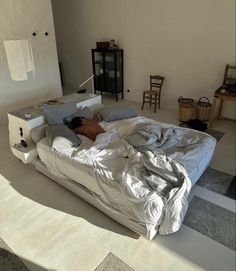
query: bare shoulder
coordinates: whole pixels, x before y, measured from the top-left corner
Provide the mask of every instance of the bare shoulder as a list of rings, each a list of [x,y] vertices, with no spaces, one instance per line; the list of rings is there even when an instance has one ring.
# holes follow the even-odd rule
[[[78,127],[72,130],[77,134],[81,133],[83,130],[83,128],[82,127]]]

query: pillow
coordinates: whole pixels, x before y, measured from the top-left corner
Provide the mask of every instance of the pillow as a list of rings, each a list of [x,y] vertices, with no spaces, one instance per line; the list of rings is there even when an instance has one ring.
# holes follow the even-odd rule
[[[64,124],[63,119],[64,121],[64,118],[69,116],[73,114],[77,111],[76,103],[65,103],[67,104],[56,105],[52,105],[44,104],[43,106],[43,110],[46,115],[48,122],[48,123],[53,125],[58,124]]]
[[[67,147],[78,147],[81,143],[81,141],[79,137],[77,137],[75,133],[65,125],[51,125],[47,127],[46,126],[45,131],[46,135],[48,139],[49,143],[52,147],[52,149],[58,151],[62,150]]]
[[[94,115],[93,112],[87,107],[82,108],[84,109],[79,110],[75,113],[68,117],[64,118],[64,124],[68,126],[70,129],[71,127],[71,120],[75,117],[79,117],[92,120]]]
[[[102,119],[103,120],[107,122],[117,120],[126,119],[134,117],[138,116],[137,115],[137,114],[133,109],[128,107],[123,106],[121,107],[116,107],[108,108],[104,108],[99,111],[99,113]]]
[[[89,105],[89,109],[94,113],[98,112],[100,110],[102,110],[100,109],[104,107],[104,105],[102,104],[94,104],[90,106]]]
[[[46,137],[45,129],[48,125],[49,124],[44,124],[46,125],[43,125],[36,127],[31,130],[31,137],[32,141],[36,144],[43,138]]]

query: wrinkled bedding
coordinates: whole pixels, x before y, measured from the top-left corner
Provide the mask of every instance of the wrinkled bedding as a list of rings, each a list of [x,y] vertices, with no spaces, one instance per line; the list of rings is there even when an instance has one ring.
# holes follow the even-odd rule
[[[108,122],[102,122],[101,125],[105,131],[117,131],[118,135],[122,138],[126,138],[134,132],[138,126],[155,124],[160,126],[162,130],[171,128],[173,131],[163,145],[158,148],[159,153],[161,151],[169,157],[181,163],[184,167],[187,173],[190,178],[193,186],[206,168],[207,167],[212,156],[216,145],[216,139],[209,135],[205,133],[186,128],[176,126],[164,123],[157,122],[151,119],[139,116],[135,118],[120,121]],[[150,145],[151,150],[153,151]]]
[[[173,127],[162,127],[160,124],[156,123],[148,123],[150,124],[145,124],[137,125],[133,132],[126,137],[125,138],[128,142],[130,144],[134,147],[142,152],[148,151],[149,150],[153,152],[153,153],[161,147],[167,140],[172,133],[173,131]]]
[[[136,150],[124,140],[114,135],[114,141],[109,141],[112,135],[108,133],[102,135],[90,150],[91,154],[89,161],[93,159],[95,153],[97,153],[96,158],[99,162],[96,166],[95,172],[97,181],[101,191],[102,201],[119,209],[131,219],[139,223],[144,224],[147,230],[149,239],[153,231],[163,234],[169,234],[178,230],[181,224],[187,209],[187,198],[191,188],[191,183],[183,166],[161,152],[153,154],[152,152],[148,151],[144,154]],[[110,165],[116,164],[115,170]],[[109,142],[105,147],[104,142]]]
[[[196,148],[200,145],[201,149],[205,143],[207,147],[215,148],[215,140],[203,133],[190,132],[185,129],[159,123],[152,120],[141,117],[137,117],[129,121],[130,125],[125,125],[126,121],[120,121],[124,124],[117,127],[116,122],[106,123],[102,121],[101,126],[107,131],[103,134],[100,134],[90,148],[85,149],[81,148],[68,150],[64,150],[71,158],[77,166],[96,178],[99,194],[98,200],[103,204],[121,212],[126,218],[146,227],[146,238],[152,239],[157,231],[161,234],[169,234],[178,231],[188,207],[187,199],[191,188],[191,182],[185,168],[187,164],[186,155],[193,155]],[[176,159],[175,149],[183,154]],[[132,141],[132,137],[137,139]]]

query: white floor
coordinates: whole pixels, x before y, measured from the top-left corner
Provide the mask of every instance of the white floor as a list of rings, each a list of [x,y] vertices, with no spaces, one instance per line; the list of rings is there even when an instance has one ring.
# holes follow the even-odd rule
[[[156,236],[154,240],[150,242],[132,232],[106,216],[99,211],[37,171],[31,165],[25,165],[18,160],[10,153],[8,141],[8,131],[6,125],[0,127],[0,232],[0,236],[4,239],[17,255],[19,255],[31,270],[80,271],[91,271],[111,252],[124,261],[137,271],[156,270],[198,270],[231,271],[235,270],[235,253],[230,249],[183,225],[178,233],[167,236]],[[235,175],[236,126],[233,122],[221,120],[215,123],[213,128],[225,132],[225,134],[218,144],[210,167]],[[140,103],[122,101],[121,103],[131,105],[144,115],[165,122],[178,124],[178,114],[175,110],[161,109],[154,114],[148,105],[144,111],[140,111]],[[235,212],[235,201],[229,199],[197,186],[192,190],[191,196],[197,195]],[[106,98],[103,103],[108,104],[115,103],[111,98]]]

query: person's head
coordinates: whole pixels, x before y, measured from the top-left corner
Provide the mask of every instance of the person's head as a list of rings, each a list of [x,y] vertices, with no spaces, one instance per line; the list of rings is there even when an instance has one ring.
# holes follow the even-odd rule
[[[82,124],[82,119],[79,117],[74,117],[71,121],[71,128],[74,129],[80,127]]]

